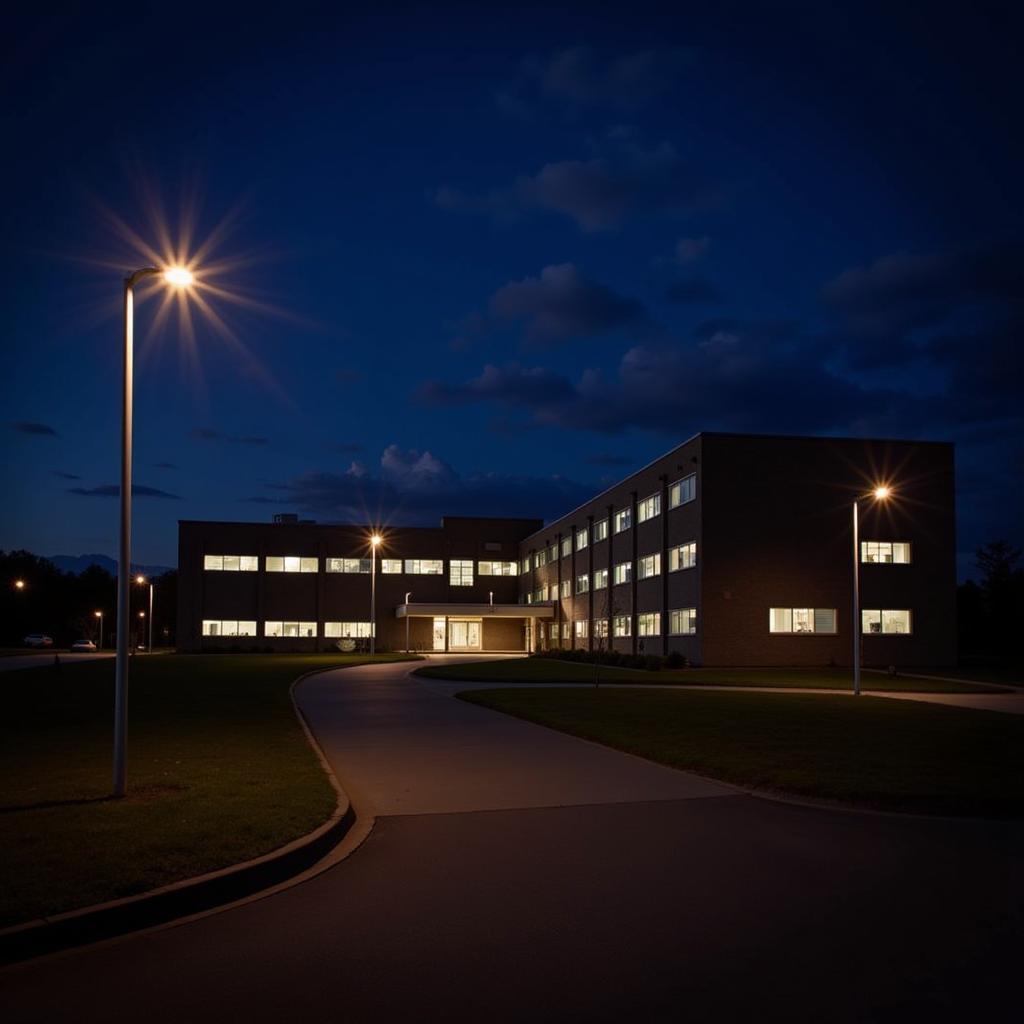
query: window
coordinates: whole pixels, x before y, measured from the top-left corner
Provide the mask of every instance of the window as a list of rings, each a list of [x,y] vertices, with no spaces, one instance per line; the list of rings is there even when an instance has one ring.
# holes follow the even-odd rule
[[[693,541],[671,548],[669,552],[669,571],[672,572],[696,567],[697,542]]]
[[[367,638],[371,636],[371,622],[325,622],[323,636],[327,638]]]
[[[561,624],[562,640],[567,641],[571,639],[571,622],[566,621]]]
[[[588,620],[576,620],[574,623],[574,631],[576,639],[586,639],[588,635]]]
[[[559,585],[559,598],[566,599],[571,597],[571,581],[568,579],[563,579]]]
[[[638,579],[644,579],[659,575],[661,572],[661,556],[659,552],[651,555],[645,556],[639,559],[638,566]]]
[[[661,615],[657,612],[641,613],[637,615],[637,635],[643,637],[659,636],[661,632]]]
[[[316,573],[318,569],[318,559],[314,557],[284,556],[266,556],[266,572],[287,572]]]
[[[303,637],[317,637],[317,624],[313,622],[298,622],[264,621],[264,637],[273,637],[296,638]]]
[[[219,637],[256,636],[256,622],[244,620],[202,620],[202,636]]]
[[[694,500],[696,496],[696,474],[691,474],[672,484],[669,490],[669,507],[674,508]]]
[[[608,622],[606,618],[602,618],[600,619],[595,619],[594,622],[593,634],[595,638],[607,638],[608,634]]]
[[[696,633],[697,612],[695,608],[669,610],[669,635],[691,635]]]
[[[555,622],[550,622],[548,629],[549,640],[557,642],[559,638],[559,624]]]
[[[548,548],[548,560],[551,564],[558,560],[558,546],[556,542]]]
[[[613,619],[613,635],[616,637],[627,637],[631,636],[631,620],[630,616],[615,616]]]
[[[589,540],[589,535],[588,530],[586,527],[576,530],[575,537],[576,550],[579,551],[584,549],[588,546]]]
[[[387,574],[401,574],[403,570],[402,559],[391,559],[385,558],[381,560],[382,573]]]
[[[661,514],[661,497],[660,493],[656,493],[638,503],[637,510],[637,522],[642,523]]]
[[[598,521],[593,524],[593,541],[596,543],[608,539],[608,520],[606,518]]]
[[[832,634],[836,633],[836,609],[780,608],[770,608],[769,627],[771,633],[791,633],[808,634],[819,633]]]
[[[450,562],[449,580],[451,586],[472,586],[474,581],[474,575],[473,570],[474,564],[472,560],[460,560],[452,559]]]
[[[204,555],[204,570],[211,571],[258,571],[258,556],[254,555]]]
[[[607,588],[608,584],[608,569],[600,569],[594,571],[593,589],[597,590]]]
[[[590,588],[590,579],[589,574],[581,574],[576,577],[576,594],[582,594],[588,592]]]
[[[911,561],[910,542],[894,542],[866,541],[861,543],[861,563],[909,564]]]
[[[863,610],[862,615],[862,632],[866,634],[911,634],[911,610]]]
[[[534,568],[538,568],[547,564],[547,549],[542,549],[534,554]]]
[[[614,516],[614,532],[617,534],[629,529],[632,525],[632,512],[630,508],[626,508],[616,512]]]
[[[493,561],[482,561],[478,563],[478,574],[481,576],[516,576],[517,562]]]
[[[613,572],[613,581],[616,585],[630,582],[632,579],[632,561],[615,564]]]
[[[566,536],[561,539],[561,557],[569,557],[572,553],[572,537],[571,536]]]
[[[331,573],[371,574],[371,558],[327,558],[326,563],[326,572]]]
[[[443,575],[443,559],[405,559],[405,570],[406,574],[434,575]]]

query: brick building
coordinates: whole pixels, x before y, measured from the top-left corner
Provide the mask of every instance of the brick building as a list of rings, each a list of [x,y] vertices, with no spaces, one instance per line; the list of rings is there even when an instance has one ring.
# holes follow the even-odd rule
[[[375,575],[370,554],[371,527],[337,526],[288,521],[271,524],[181,522],[179,545],[179,645],[184,651],[210,648],[329,649],[341,639],[369,637],[371,588],[376,588],[376,633],[378,649],[405,649],[430,651],[517,651],[561,646],[655,654],[679,651],[697,665],[849,665],[852,658],[852,502],[859,507],[862,651],[865,664],[950,664],[955,658],[955,530],[953,446],[945,443],[789,437],[705,433],[696,436],[556,521],[446,517],[438,529],[404,528],[382,530]],[[893,491],[884,502],[870,495],[883,482]]]

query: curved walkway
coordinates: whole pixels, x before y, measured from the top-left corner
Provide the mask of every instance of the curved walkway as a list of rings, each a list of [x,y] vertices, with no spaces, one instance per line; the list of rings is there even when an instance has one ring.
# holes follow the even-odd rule
[[[360,814],[377,816],[372,833],[350,857],[307,882],[224,913],[0,973],[0,1017],[6,1022],[165,1021],[624,1021],[698,1020],[875,1021],[1001,1019],[1018,996],[1017,963],[1024,933],[1021,825],[866,815],[767,802],[462,703],[405,678],[408,667],[394,664],[327,674],[302,683],[298,699]]]

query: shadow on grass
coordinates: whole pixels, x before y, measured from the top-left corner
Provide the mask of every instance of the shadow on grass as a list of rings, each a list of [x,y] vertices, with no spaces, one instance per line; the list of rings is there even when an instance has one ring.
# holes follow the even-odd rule
[[[118,798],[111,794],[100,796],[58,800],[46,800],[28,804],[18,804],[0,807],[0,814],[49,809],[64,807],[85,806],[106,803],[142,803],[185,792],[188,788],[187,786],[167,784],[133,787],[124,797]]]

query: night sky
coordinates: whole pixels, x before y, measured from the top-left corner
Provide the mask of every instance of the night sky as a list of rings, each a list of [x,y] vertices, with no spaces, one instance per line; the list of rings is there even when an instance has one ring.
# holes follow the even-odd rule
[[[69,12],[8,19],[3,44],[3,485],[0,546],[47,554],[116,553],[120,365],[119,304],[122,273],[144,262],[114,218],[159,247],[159,224],[198,243],[227,218],[207,259],[233,298],[210,299],[227,329],[197,315],[192,338],[176,315],[152,332],[157,299],[140,303],[137,316],[136,561],[175,565],[178,518],[264,520],[285,510],[323,521],[435,522],[442,513],[556,516],[700,430],[888,436],[957,442],[960,572],[968,572],[974,547],[999,537],[1024,542],[1021,330],[1024,317],[1024,238],[1021,25],[1008,4],[724,4],[697,5],[275,5],[271,8],[170,5],[80,5]]]

